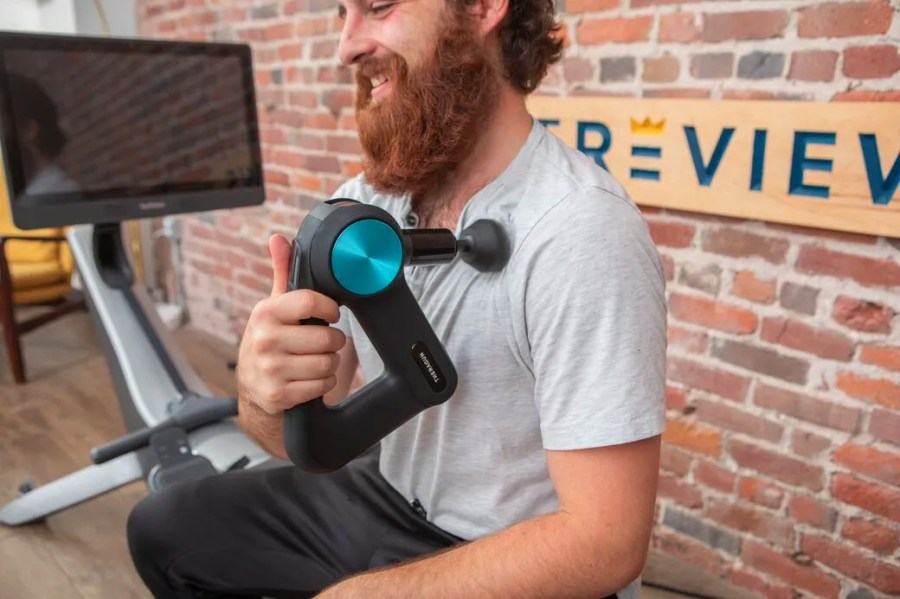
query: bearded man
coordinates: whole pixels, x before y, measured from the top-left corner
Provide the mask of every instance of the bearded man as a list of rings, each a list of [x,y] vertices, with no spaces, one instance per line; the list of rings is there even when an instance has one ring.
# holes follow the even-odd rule
[[[141,577],[157,597],[286,597],[399,598],[454,597],[467,598],[636,597],[653,519],[661,432],[664,425],[665,316],[664,275],[640,213],[619,184],[590,160],[565,145],[529,115],[524,102],[562,52],[551,0],[341,0],[340,61],[355,68],[358,86],[357,119],[366,162],[362,175],[344,184],[335,195],[381,206],[406,227],[463,229],[478,218],[500,222],[511,244],[511,257],[501,272],[479,272],[458,260],[447,266],[407,268],[407,281],[459,371],[459,386],[451,400],[418,414],[370,451],[334,473],[316,476],[277,462],[265,469],[231,473],[173,487],[142,500],[128,520],[129,547]],[[239,352],[240,422],[249,435],[275,456],[283,459],[282,418],[284,410],[324,394],[327,404],[341,403],[359,365],[368,381],[379,375],[380,360],[356,321],[328,298],[307,290],[285,292],[290,246],[282,236],[269,240],[274,276],[272,295],[253,308]],[[313,316],[337,326],[297,326],[298,321]]]

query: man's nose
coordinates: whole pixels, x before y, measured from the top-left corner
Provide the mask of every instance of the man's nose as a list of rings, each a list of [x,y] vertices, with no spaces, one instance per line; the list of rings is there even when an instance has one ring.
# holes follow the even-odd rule
[[[345,65],[352,65],[375,53],[376,44],[366,29],[363,16],[355,11],[348,11],[342,30],[338,49],[339,59]]]

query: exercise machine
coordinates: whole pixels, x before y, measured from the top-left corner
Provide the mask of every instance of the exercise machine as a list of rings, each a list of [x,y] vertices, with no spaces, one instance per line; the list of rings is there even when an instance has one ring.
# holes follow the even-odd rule
[[[264,194],[250,50],[244,45],[0,33],[0,112],[4,158],[14,220],[20,228],[75,225],[67,235],[94,322],[105,353],[128,434],[90,452],[93,464],[46,484],[22,486],[22,496],[0,508],[0,523],[13,526],[34,522],[143,478],[151,489],[266,462],[271,457],[250,440],[229,418],[237,414],[235,398],[214,398],[180,352],[174,338],[161,321],[144,286],[136,280],[123,244],[121,220],[261,204]],[[219,101],[204,94],[208,88],[222,95]],[[130,126],[128,137],[111,127]],[[48,164],[43,171],[35,172],[35,164]]]

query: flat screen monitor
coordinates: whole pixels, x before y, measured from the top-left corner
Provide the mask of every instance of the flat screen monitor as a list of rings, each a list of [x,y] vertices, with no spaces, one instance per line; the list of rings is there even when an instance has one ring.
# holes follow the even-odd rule
[[[0,32],[0,137],[13,218],[18,228],[29,229],[87,223],[113,223],[128,219],[255,205],[264,201],[263,174],[250,49],[247,45],[84,37]]]

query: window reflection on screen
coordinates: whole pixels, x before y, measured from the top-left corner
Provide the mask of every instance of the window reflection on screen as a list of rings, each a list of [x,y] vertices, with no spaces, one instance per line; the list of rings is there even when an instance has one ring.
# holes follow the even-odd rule
[[[244,84],[241,59],[235,56],[8,49],[5,55],[10,108],[13,122],[2,125],[15,128],[22,179],[28,196],[78,191],[128,195],[171,190],[193,185],[204,188],[229,187],[258,170],[248,140],[247,93]]]

